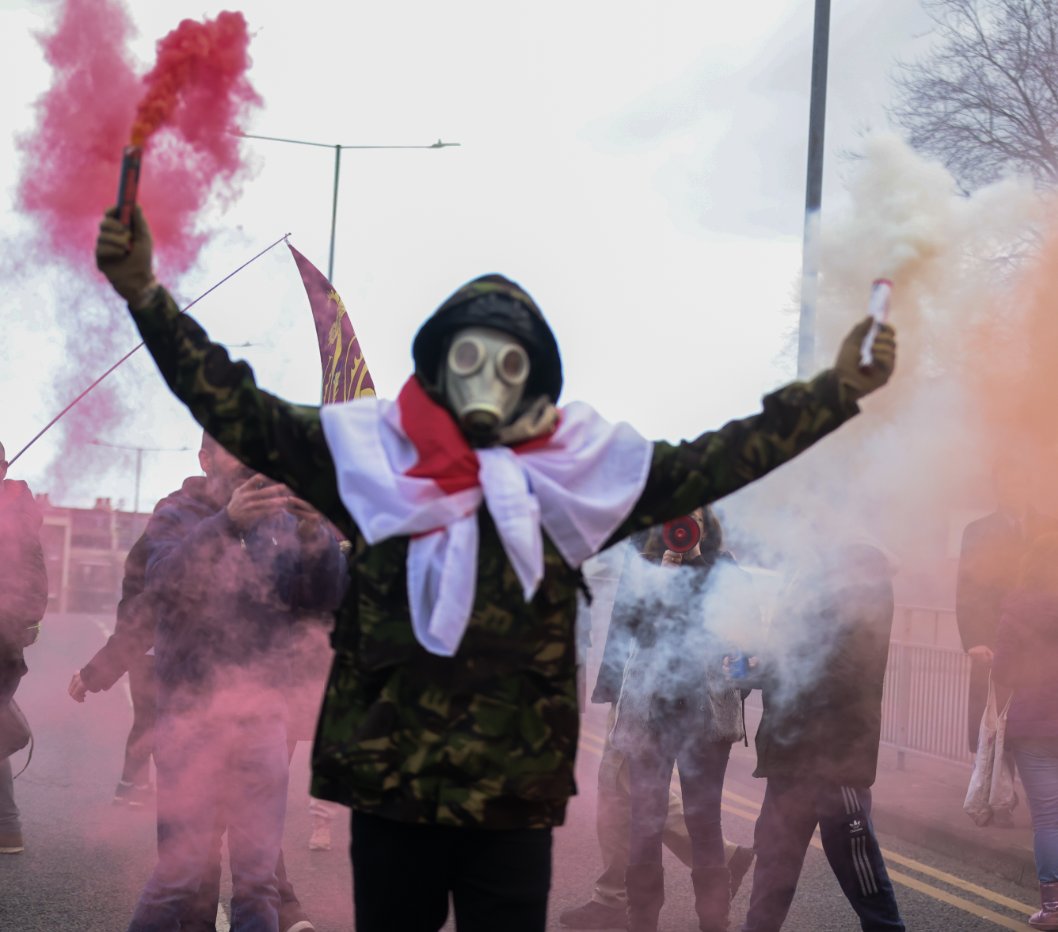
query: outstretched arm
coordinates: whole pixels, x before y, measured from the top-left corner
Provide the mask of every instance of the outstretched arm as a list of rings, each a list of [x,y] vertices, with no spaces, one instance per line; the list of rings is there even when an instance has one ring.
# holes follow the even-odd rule
[[[212,342],[204,329],[189,316],[182,314],[167,291],[153,279],[150,232],[137,206],[130,229],[121,224],[111,212],[103,219],[96,251],[98,265],[127,303],[143,339],[171,390],[185,404],[198,422],[223,446],[251,468],[289,486],[300,497],[309,502],[351,537],[355,529],[338,496],[334,466],[321,429],[318,407],[291,404],[257,387],[252,369],[244,362],[233,362],[224,348]]]
[[[764,398],[761,412],[679,444],[656,442],[646,486],[631,515],[610,542],[639,530],[675,518],[736,491],[798,455],[859,412],[858,399],[887,382],[895,363],[895,342],[892,328],[884,324],[874,345],[875,363],[872,370],[864,373],[858,365],[860,346],[871,323],[870,317],[853,328],[842,345],[835,366],[807,382],[792,382]]]

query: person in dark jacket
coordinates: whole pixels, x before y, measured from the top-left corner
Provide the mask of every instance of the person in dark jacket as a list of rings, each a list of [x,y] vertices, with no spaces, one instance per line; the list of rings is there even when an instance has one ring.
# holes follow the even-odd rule
[[[756,865],[744,932],[777,932],[782,926],[794,897],[806,850],[817,824],[826,857],[863,930],[905,930],[871,820],[871,787],[875,781],[880,737],[882,695],[894,607],[891,562],[882,550],[870,543],[835,540],[826,553],[812,554],[810,546],[780,595],[768,641],[783,648],[760,649],[763,713],[756,737],[757,765],[754,776],[768,779],[755,833]]]
[[[134,719],[126,740],[122,772],[114,794],[114,804],[140,809],[154,796],[150,781],[150,763],[153,752],[156,711],[156,686],[154,668],[154,619],[150,596],[144,592],[149,541],[145,533],[136,541],[126,557],[122,582],[122,597],[117,607],[114,631],[103,646],[84,667],[73,675],[67,691],[75,701],[83,702],[87,693],[109,690],[127,672]]]
[[[14,696],[22,677],[28,672],[23,649],[35,643],[48,601],[48,584],[46,566],[40,541],[41,515],[26,482],[8,479],[6,453],[0,443],[0,728],[14,727]],[[15,802],[13,776],[10,759],[0,751],[0,854],[19,854],[25,849],[19,811]],[[11,736],[0,734],[0,744],[9,745]]]
[[[602,870],[595,882],[590,901],[560,914],[559,921],[563,927],[582,929],[627,928],[627,897],[625,884],[629,850],[630,786],[628,756],[612,744],[612,734],[626,666],[634,647],[640,614],[628,610],[627,603],[637,601],[632,584],[633,573],[622,572],[619,582],[591,702],[610,706],[597,780],[596,829],[602,860]],[[693,853],[687,827],[681,793],[670,785],[662,841],[688,868],[692,868]],[[632,536],[625,548],[625,562],[642,559],[658,564],[664,555],[664,545],[655,528]],[[737,845],[724,838],[724,859],[730,875],[730,897],[734,897],[753,859],[753,849]]]
[[[335,653],[313,753],[313,795],[351,805],[355,909],[358,932],[436,930],[445,923],[451,897],[461,931],[537,932],[546,926],[553,827],[562,823],[573,786],[578,719],[574,625],[583,561],[632,534],[729,494],[792,458],[857,413],[859,398],[886,383],[895,363],[895,334],[885,326],[874,343],[876,364],[865,372],[858,361],[871,321],[862,320],[843,342],[833,369],[770,394],[761,412],[679,445],[649,442],[627,424],[611,425],[587,404],[556,407],[564,379],[557,341],[536,303],[520,286],[498,275],[484,275],[454,292],[422,326],[411,347],[416,369],[394,401],[370,398],[318,407],[290,404],[259,388],[248,365],[233,361],[153,278],[150,232],[138,209],[126,227],[112,210],[101,223],[96,262],[125,302],[168,384],[209,432],[248,465],[285,484],[331,520],[357,553],[349,589],[336,618]]]
[[[281,486],[249,471],[205,434],[199,460],[207,476],[191,478],[157,507],[146,528],[146,592],[155,609],[154,639],[158,693],[155,756],[158,781],[158,864],[142,892],[129,927],[130,932],[176,932],[183,920],[195,918],[197,893],[209,883],[220,831],[226,828],[233,887],[232,925],[250,932],[277,932],[280,900],[276,875],[285,816],[288,756],[286,690],[290,681],[290,640],[293,627],[306,612],[333,610],[339,598],[341,557],[337,541],[320,517]],[[305,931],[313,926],[303,917],[293,928]]]
[[[976,753],[980,725],[988,694],[988,685],[998,623],[1005,597],[1014,590],[1022,560],[1033,540],[1044,534],[1058,532],[1058,522],[1032,508],[1032,475],[1024,460],[1007,457],[997,461],[993,468],[993,481],[997,502],[994,512],[967,525],[963,535],[958,567],[956,597],[956,620],[963,647],[972,662],[968,695],[967,737],[971,756]]]
[[[627,587],[614,609],[629,616],[634,645],[623,676],[611,739],[613,745],[627,755],[629,768],[630,831],[627,874],[628,928],[633,932],[656,932],[663,899],[662,837],[668,809],[669,789],[674,765],[679,768],[686,824],[692,848],[692,882],[701,932],[727,932],[731,874],[726,866],[721,821],[721,796],[731,745],[745,736],[739,687],[724,673],[723,659],[739,651],[733,639],[759,627],[759,610],[749,580],[722,546],[722,528],[711,510],[696,509],[691,515],[701,529],[701,542],[684,555],[661,547],[661,566],[636,558],[625,568]]]
[[[1012,749],[1025,791],[1033,825],[1035,859],[1041,897],[1041,909],[1029,918],[1029,925],[1040,930],[1058,930],[1058,533],[1039,537],[1029,549],[1024,560],[1017,590],[1006,600],[996,635],[992,672],[996,682],[1013,690],[1006,720],[1006,744]]]
[[[67,690],[72,699],[82,704],[88,694],[110,689],[127,671],[133,707],[133,721],[126,743],[123,773],[114,796],[114,803],[140,809],[154,794],[149,782],[149,767],[154,747],[154,729],[157,713],[157,684],[154,670],[155,610],[153,593],[146,591],[146,567],[152,541],[146,531],[134,544],[127,555],[114,633],[83,669],[74,674]],[[221,840],[227,825],[223,812],[218,817],[210,862],[181,922],[181,932],[213,932],[220,896],[221,864]],[[306,629],[318,627],[318,616],[312,615],[312,620],[299,618],[291,627],[292,677],[285,690],[288,708],[288,756],[292,756],[296,740],[305,740],[304,692],[316,692],[316,701],[323,684],[300,684],[306,643],[309,639]],[[282,852],[275,871],[279,900],[279,932],[308,932],[312,927],[285,870]],[[161,499],[154,512],[179,506],[183,490]],[[203,439],[204,450],[216,447],[206,435]]]

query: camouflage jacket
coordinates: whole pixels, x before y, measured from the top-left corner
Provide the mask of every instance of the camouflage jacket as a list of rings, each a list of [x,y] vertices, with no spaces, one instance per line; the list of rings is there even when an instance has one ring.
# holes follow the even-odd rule
[[[153,301],[132,315],[166,382],[206,430],[248,466],[286,484],[323,513],[354,542],[350,587],[338,612],[333,640],[336,652],[318,724],[313,756],[312,794],[399,821],[493,828],[548,827],[562,823],[568,798],[575,792],[573,767],[578,735],[575,638],[576,596],[580,578],[545,537],[545,576],[534,598],[527,604],[485,507],[479,510],[480,541],[476,599],[468,628],[455,658],[427,654],[413,636],[406,590],[407,539],[390,539],[368,548],[338,496],[334,465],[322,432],[318,407],[288,403],[259,388],[247,363],[232,362],[193,319],[181,313],[163,288]],[[795,456],[858,412],[832,373],[825,372],[810,382],[789,384],[766,398],[762,412],[678,445],[656,442],[648,478],[640,500],[607,545],[733,492]]]

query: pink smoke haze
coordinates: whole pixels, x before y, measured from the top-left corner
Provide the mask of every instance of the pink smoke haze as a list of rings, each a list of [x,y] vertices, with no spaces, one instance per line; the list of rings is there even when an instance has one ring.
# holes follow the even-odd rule
[[[246,172],[234,130],[262,102],[247,78],[249,33],[242,13],[222,12],[215,20],[185,21],[157,44],[157,62],[144,79],[138,77],[126,46],[134,31],[125,6],[113,0],[67,0],[59,6],[55,30],[39,39],[55,76],[51,87],[37,103],[37,125],[22,141],[24,160],[17,196],[20,208],[38,219],[47,250],[81,268],[89,261],[101,213],[115,202],[122,149],[132,135],[146,141],[139,199],[151,222],[162,277],[171,278],[186,272],[210,237],[199,216],[213,196],[227,202],[236,196]]]

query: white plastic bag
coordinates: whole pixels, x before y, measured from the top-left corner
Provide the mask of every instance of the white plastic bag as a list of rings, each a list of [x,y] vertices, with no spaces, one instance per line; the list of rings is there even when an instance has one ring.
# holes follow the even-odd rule
[[[963,808],[979,827],[991,823],[995,812],[1003,810],[1011,812],[1016,804],[1012,769],[1005,756],[1005,734],[1006,718],[1010,703],[1009,697],[1002,711],[998,713],[994,683],[989,678],[989,691],[979,730],[978,745],[968,789]]]
[[[993,815],[1001,810],[1011,814],[1018,802],[1014,787],[1014,776],[1012,763],[1005,747],[1005,734],[1008,712],[1012,697],[1008,697],[1002,711],[998,716],[995,743],[995,751],[988,803]]]

